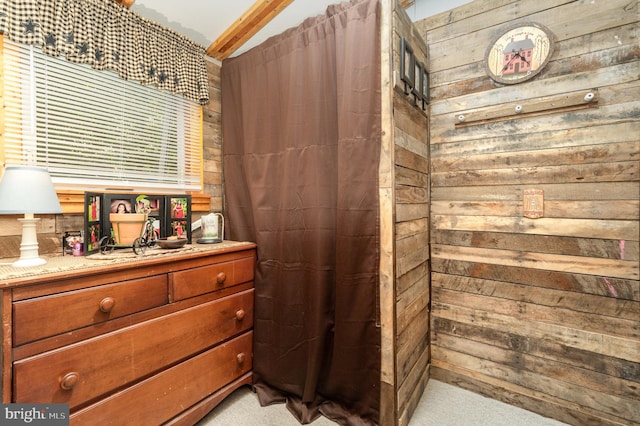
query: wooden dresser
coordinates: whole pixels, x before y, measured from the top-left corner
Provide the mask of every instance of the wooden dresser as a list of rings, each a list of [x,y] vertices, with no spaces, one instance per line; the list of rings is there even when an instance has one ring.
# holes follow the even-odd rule
[[[141,258],[122,260],[94,260],[83,258],[54,258],[46,265],[53,271],[35,275],[7,275],[0,281],[2,318],[2,390],[3,402],[69,404],[72,425],[125,425],[194,424],[231,392],[242,385],[252,383],[253,280],[256,254],[254,244],[226,242],[209,246],[195,245],[185,251],[146,255]]]

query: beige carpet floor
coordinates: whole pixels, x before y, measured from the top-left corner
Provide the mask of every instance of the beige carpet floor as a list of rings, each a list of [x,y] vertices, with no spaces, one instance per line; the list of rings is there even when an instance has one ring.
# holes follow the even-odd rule
[[[565,424],[513,406],[431,379],[408,426],[560,426]],[[199,422],[197,426],[299,426],[297,420],[289,413],[284,404],[278,404],[265,407],[260,407],[257,397],[247,386],[237,390]],[[315,426],[335,426],[335,423],[321,416],[311,424]]]

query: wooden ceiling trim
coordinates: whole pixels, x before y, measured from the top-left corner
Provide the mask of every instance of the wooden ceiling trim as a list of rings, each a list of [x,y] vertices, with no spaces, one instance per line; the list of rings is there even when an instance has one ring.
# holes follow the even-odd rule
[[[294,0],[258,0],[206,49],[206,54],[220,60],[225,59],[235,51],[289,5]]]

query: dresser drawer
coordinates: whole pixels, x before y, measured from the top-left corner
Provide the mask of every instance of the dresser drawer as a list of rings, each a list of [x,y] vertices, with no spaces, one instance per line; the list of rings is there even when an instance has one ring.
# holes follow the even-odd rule
[[[70,425],[93,425],[110,424],[122,426],[157,425],[165,423],[176,415],[175,403],[180,400],[181,409],[186,409],[212,394],[217,389],[222,387],[252,370],[252,332],[250,331],[234,339],[188,360],[154,376],[130,388],[126,389],[72,414],[70,418]]]
[[[168,303],[167,276],[164,274],[155,276],[105,285],[14,302],[12,306],[14,315],[13,340],[15,346],[58,334],[68,332],[83,327],[100,323],[115,318],[124,316]]]
[[[253,280],[254,274],[255,257],[245,257],[236,260],[214,264],[182,271],[175,272],[170,274],[170,280],[174,302],[180,300],[192,297]]]
[[[138,324],[79,343],[14,362],[14,402],[67,403],[71,408],[161,370],[167,366],[179,362],[224,340],[249,330],[253,324],[253,289],[209,302]]]

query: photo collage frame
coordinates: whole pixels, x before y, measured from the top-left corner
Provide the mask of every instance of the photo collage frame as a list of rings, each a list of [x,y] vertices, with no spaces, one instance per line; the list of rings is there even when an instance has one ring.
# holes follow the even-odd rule
[[[191,244],[191,196],[184,194],[167,195],[163,194],[124,194],[93,192],[84,192],[84,256],[100,251],[100,239],[106,236],[113,236],[112,226],[109,218],[111,213],[147,213],[149,218],[153,219],[153,225],[157,238],[165,238],[173,236],[180,238],[186,238],[188,243]]]

